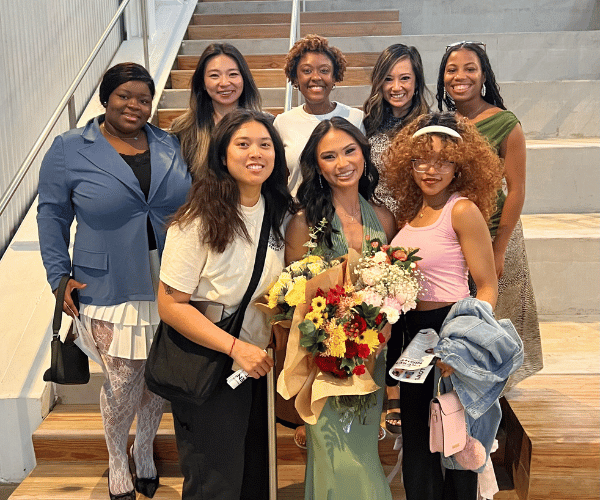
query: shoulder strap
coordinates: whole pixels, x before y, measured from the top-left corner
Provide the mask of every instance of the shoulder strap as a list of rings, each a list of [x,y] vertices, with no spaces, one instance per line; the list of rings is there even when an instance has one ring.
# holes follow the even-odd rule
[[[265,209],[257,251],[253,271],[249,285],[235,314],[236,316],[232,331],[239,331],[243,322],[245,311],[260,280],[264,266],[270,232],[270,225],[269,208],[265,198]]]
[[[66,286],[71,277],[68,275],[62,277],[57,290],[55,307],[52,327],[53,329],[53,338],[58,338],[62,320],[62,313]]]

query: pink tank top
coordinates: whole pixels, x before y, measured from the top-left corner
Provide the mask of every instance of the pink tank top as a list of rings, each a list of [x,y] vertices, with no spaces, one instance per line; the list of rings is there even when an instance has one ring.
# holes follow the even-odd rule
[[[451,211],[457,201],[463,199],[458,193],[454,193],[448,200],[437,221],[427,227],[412,227],[407,223],[391,241],[391,246],[416,247],[420,248],[418,255],[423,259],[417,262],[418,268],[424,278],[423,289],[419,294],[418,299],[423,301],[452,302],[469,297],[468,278],[468,268],[456,234],[452,226]]]

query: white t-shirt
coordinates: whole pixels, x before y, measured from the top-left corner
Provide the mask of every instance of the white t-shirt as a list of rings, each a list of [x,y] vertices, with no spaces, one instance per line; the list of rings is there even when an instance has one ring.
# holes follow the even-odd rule
[[[302,179],[299,163],[300,156],[312,132],[321,121],[337,116],[344,118],[357,127],[364,133],[363,119],[364,115],[363,111],[336,102],[336,107],[332,112],[324,115],[315,115],[304,112],[303,104],[277,116],[274,121],[274,126],[284,143],[287,164],[290,174],[288,185],[290,192],[294,198]]]
[[[224,305],[224,317],[234,313],[243,298],[251,278],[259,240],[264,212],[264,200],[261,195],[259,202],[253,207],[241,207],[252,242],[238,236],[222,253],[216,253],[201,243],[199,236],[199,219],[181,228],[177,224],[168,228],[163,254],[160,273],[160,280],[174,289],[191,295],[190,301],[213,301]],[[280,275],[284,265],[284,243],[277,244],[271,233],[269,240],[262,276],[246,311],[240,335],[240,339],[264,349],[269,341],[271,328],[268,318],[253,305],[254,301],[266,293],[270,284]]]

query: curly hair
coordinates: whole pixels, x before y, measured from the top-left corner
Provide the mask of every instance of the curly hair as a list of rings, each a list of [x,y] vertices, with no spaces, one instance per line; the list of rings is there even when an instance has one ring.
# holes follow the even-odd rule
[[[269,209],[271,230],[278,243],[282,243],[284,239],[281,229],[285,215],[292,207],[292,198],[287,189],[287,169],[283,144],[272,124],[272,118],[268,114],[242,108],[238,108],[225,116],[216,126],[209,144],[206,166],[193,181],[186,203],[174,215],[171,225],[176,224],[182,227],[198,218],[201,222],[200,240],[212,250],[220,254],[238,237],[249,239],[240,205],[240,191],[237,183],[224,163],[228,147],[235,132],[244,124],[255,121],[263,125],[268,131],[273,143],[275,153],[274,170],[262,185],[261,192]]]
[[[426,96],[432,99],[432,95],[425,85],[425,80],[421,56],[415,47],[402,44],[395,44],[386,48],[379,56],[373,68],[371,78],[372,88],[369,96],[363,106],[365,113],[364,124],[368,138],[377,133],[384,119],[385,112],[391,113],[391,106],[383,97],[382,87],[388,74],[397,63],[402,60],[409,60],[415,76],[415,90],[409,110],[401,125],[385,132],[391,137],[397,132],[399,128],[412,121],[418,116],[429,112],[429,107]]]
[[[170,132],[177,136],[180,141],[183,156],[193,177],[197,177],[204,166],[211,134],[215,127],[213,115],[214,111],[212,100],[206,90],[204,81],[205,69],[210,60],[219,55],[226,55],[236,62],[243,80],[243,89],[238,102],[239,107],[261,111],[261,97],[250,70],[244,58],[237,48],[227,43],[212,43],[206,47],[199,59],[196,69],[191,80],[191,88],[189,106],[187,110],[172,123]]]
[[[300,157],[300,163],[303,181],[298,189],[297,196],[299,206],[305,210],[306,223],[310,226],[315,226],[324,218],[329,222],[317,238],[317,243],[324,242],[329,249],[332,245],[332,235],[333,229],[331,223],[335,214],[335,208],[332,201],[333,196],[331,188],[327,182],[321,178],[318,162],[318,145],[326,134],[331,130],[339,130],[351,136],[358,144],[365,160],[365,174],[361,176],[358,186],[359,193],[367,200],[371,200],[374,196],[374,192],[379,180],[379,173],[371,160],[370,145],[363,133],[346,119],[341,117],[333,117],[330,119],[321,121],[313,131]]]
[[[486,52],[482,47],[474,43],[465,42],[461,44],[451,46],[444,55],[440,64],[438,75],[436,99],[438,104],[439,111],[443,111],[443,105],[445,104],[447,109],[451,111],[457,110],[454,101],[448,94],[444,95],[445,86],[444,83],[444,76],[448,59],[450,54],[458,50],[464,49],[472,51],[478,56],[484,77],[485,96],[481,96],[485,101],[501,109],[506,110],[496,79]]]
[[[342,52],[337,48],[329,45],[327,38],[314,34],[309,34],[297,41],[290,50],[286,56],[284,69],[286,77],[294,85],[297,81],[297,69],[300,59],[308,52],[312,52],[325,54],[331,61],[333,65],[333,75],[334,83],[341,82],[343,78],[346,67],[346,60]]]
[[[502,160],[497,156],[485,138],[481,136],[476,127],[465,120],[460,120],[451,112],[423,115],[404,128],[393,140],[384,160],[386,166],[385,175],[390,190],[398,202],[397,222],[399,228],[414,219],[422,207],[423,195],[413,177],[412,158],[427,158],[431,155],[432,143],[431,134],[425,134],[413,139],[413,134],[420,129],[432,125],[446,126],[461,134],[462,140],[443,134],[436,134],[442,139],[443,147],[440,156],[441,160],[454,162],[456,167],[455,177],[448,187],[450,193],[456,192],[472,201],[480,210],[487,222],[496,209],[496,195],[501,186],[503,166]]]

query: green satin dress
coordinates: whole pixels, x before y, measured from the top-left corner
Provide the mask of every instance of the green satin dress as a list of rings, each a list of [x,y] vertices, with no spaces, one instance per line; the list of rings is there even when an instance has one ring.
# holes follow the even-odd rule
[[[392,500],[391,492],[380,461],[378,450],[378,436],[384,395],[385,355],[383,352],[377,359],[373,376],[375,381],[380,388],[376,393],[377,403],[367,411],[365,425],[355,419],[351,426],[349,433],[344,432],[343,424],[340,420],[342,415],[331,406],[331,397],[326,404],[316,424],[306,426],[308,452],[305,481],[305,500]],[[377,238],[386,243],[386,237],[382,227],[372,207],[361,196],[360,201],[364,237]],[[341,222],[336,214],[331,226],[340,232],[333,235],[333,258],[348,253],[348,245],[341,229]],[[366,240],[363,238],[363,252],[367,249]]]

